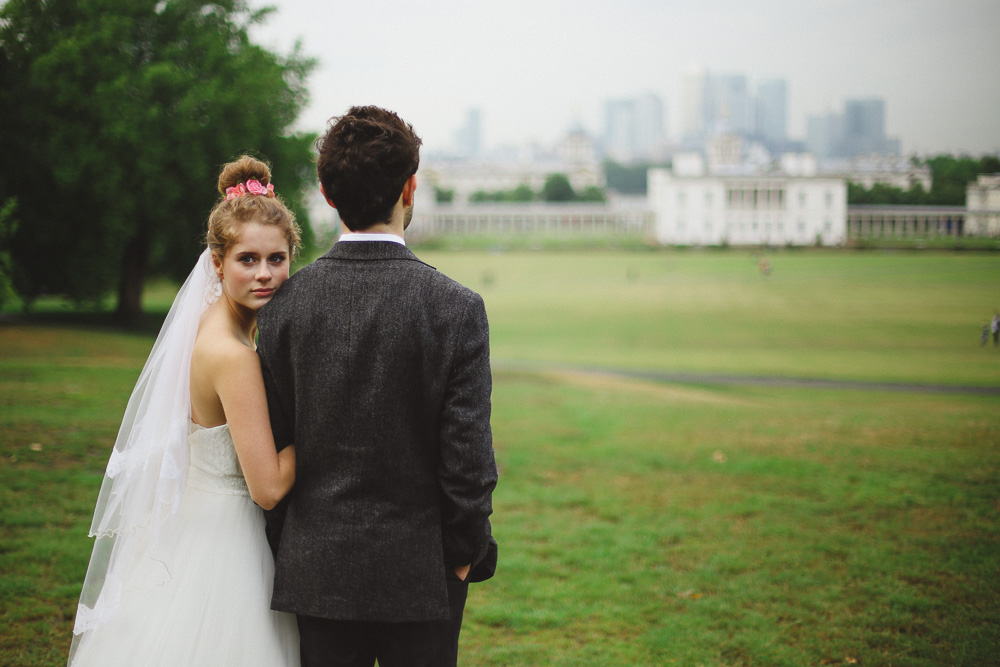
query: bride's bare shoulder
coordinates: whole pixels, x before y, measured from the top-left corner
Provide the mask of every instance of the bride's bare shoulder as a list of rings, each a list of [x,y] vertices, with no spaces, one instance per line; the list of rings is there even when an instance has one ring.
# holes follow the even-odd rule
[[[192,353],[192,367],[217,372],[224,372],[237,366],[256,361],[256,352],[235,337],[230,327],[224,318],[214,317],[208,311],[200,324]]]

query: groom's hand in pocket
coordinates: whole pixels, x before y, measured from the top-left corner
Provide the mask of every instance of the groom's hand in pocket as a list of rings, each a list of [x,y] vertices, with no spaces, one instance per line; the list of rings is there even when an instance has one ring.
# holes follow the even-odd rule
[[[465,581],[471,568],[471,564],[462,566],[458,566],[453,569],[456,575],[460,580]]]

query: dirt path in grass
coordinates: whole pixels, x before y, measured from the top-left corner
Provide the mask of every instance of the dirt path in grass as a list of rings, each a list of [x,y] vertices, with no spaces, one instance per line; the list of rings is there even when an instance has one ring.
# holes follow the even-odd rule
[[[1000,395],[1000,386],[996,387],[912,383],[902,383],[768,376],[747,376],[707,373],[676,372],[577,365],[561,365],[509,362],[494,360],[493,366],[497,371],[578,373],[586,375],[637,379],[664,383],[698,385],[737,385],[766,386],[891,392],[944,394]]]

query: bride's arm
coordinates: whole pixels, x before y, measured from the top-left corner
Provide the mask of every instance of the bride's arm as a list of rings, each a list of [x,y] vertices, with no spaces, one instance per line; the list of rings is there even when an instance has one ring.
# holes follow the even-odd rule
[[[277,453],[270,426],[265,389],[259,360],[255,352],[241,345],[234,345],[218,356],[214,376],[214,387],[221,401],[252,500],[264,509],[271,509],[290,491],[295,479],[295,459],[294,446],[288,446]]]

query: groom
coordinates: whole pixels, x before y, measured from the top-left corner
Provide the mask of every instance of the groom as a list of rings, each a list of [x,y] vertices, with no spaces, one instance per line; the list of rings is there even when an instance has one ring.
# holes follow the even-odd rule
[[[273,609],[297,614],[303,667],[330,666],[385,667],[455,665],[468,583],[491,577],[496,565],[496,545],[491,536],[491,496],[497,480],[490,425],[491,379],[487,317],[481,297],[418,260],[402,240],[411,216],[421,140],[394,112],[371,106],[350,108],[319,142],[318,172],[324,197],[340,213],[343,234],[329,252],[291,277],[258,315],[260,356],[276,445],[296,444],[297,483],[282,506],[267,515],[269,540],[276,551]]]

